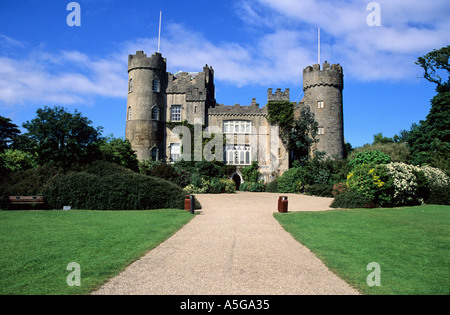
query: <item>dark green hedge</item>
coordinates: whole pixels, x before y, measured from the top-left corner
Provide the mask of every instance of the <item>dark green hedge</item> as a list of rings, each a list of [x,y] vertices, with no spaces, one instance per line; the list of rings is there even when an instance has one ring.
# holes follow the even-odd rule
[[[100,176],[84,172],[75,172],[60,176],[53,180],[45,189],[44,194],[50,207],[56,209],[61,209],[65,206],[70,206],[74,209],[97,210],[145,210],[170,208],[183,209],[185,194],[181,188],[167,181],[160,179],[143,175],[130,173],[119,173],[114,175],[104,176]]]

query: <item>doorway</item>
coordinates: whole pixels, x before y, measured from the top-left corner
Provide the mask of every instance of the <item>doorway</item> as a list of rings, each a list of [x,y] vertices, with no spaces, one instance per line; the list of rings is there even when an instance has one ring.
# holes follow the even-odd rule
[[[238,191],[240,187],[241,181],[241,179],[240,174],[239,176],[236,172],[232,177],[232,179],[235,183],[236,189]]]

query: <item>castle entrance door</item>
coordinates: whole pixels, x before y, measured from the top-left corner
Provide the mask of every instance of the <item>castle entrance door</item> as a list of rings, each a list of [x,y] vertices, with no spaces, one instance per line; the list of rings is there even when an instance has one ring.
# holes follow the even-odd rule
[[[236,187],[236,190],[240,190],[239,189],[241,182],[241,178],[237,173],[233,175],[232,179],[235,183]]]

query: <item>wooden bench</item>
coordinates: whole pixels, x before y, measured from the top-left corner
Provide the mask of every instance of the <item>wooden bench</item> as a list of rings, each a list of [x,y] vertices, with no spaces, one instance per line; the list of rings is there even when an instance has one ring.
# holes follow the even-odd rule
[[[10,205],[14,206],[21,205],[28,205],[32,206],[37,205],[41,205],[45,204],[44,196],[9,196],[9,199]]]

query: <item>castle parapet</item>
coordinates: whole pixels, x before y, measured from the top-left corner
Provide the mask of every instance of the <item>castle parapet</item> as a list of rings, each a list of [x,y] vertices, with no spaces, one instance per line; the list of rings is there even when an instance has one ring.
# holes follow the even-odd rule
[[[303,90],[305,91],[309,88],[317,86],[332,86],[340,89],[344,89],[343,78],[343,68],[338,64],[330,65],[326,60],[321,71],[320,64],[314,64],[316,65],[306,67],[303,71]]]
[[[277,89],[275,93],[273,93],[273,89],[271,88],[269,88],[267,94],[268,102],[273,101],[290,101],[290,90],[288,87],[283,93],[280,88]]]
[[[166,59],[162,57],[161,53],[154,53],[150,58],[142,51],[137,51],[135,55],[129,55],[128,64],[128,72],[129,72],[135,69],[142,69],[159,70],[166,71]]]

